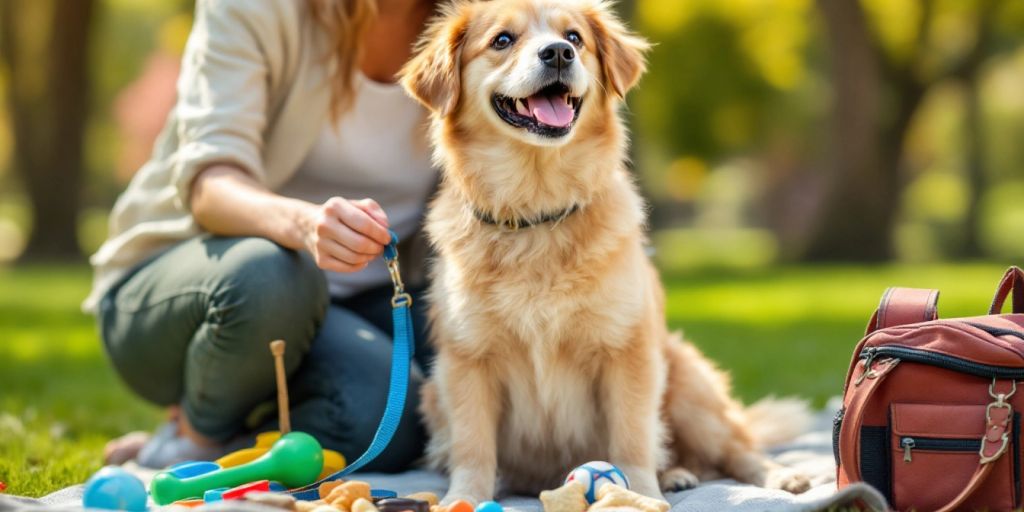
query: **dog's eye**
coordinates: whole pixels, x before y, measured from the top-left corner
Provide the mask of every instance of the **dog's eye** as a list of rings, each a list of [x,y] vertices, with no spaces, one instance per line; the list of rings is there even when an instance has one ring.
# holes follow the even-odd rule
[[[507,48],[513,44],[515,40],[511,34],[507,32],[501,32],[493,39],[491,43],[491,47],[497,50],[503,50]]]
[[[578,31],[573,30],[569,30],[565,35],[566,40],[567,40],[574,45],[581,48],[583,42],[581,36]]]

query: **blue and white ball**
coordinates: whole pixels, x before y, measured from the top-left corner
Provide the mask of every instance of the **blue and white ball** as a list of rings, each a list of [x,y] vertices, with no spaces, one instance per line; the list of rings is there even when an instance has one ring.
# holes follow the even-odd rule
[[[586,488],[585,497],[590,504],[596,502],[596,494],[599,488],[608,483],[618,485],[629,490],[629,482],[627,477],[619,468],[605,461],[591,461],[577,467],[569,473],[564,483],[575,482],[579,482]]]

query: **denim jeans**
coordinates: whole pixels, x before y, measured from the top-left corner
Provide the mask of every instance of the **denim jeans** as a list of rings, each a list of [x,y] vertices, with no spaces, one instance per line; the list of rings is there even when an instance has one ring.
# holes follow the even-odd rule
[[[285,367],[289,378],[292,428],[315,436],[325,448],[339,451],[351,462],[368,447],[386,405],[391,353],[390,284],[341,300],[329,301],[325,277],[307,254],[291,251],[265,239],[202,236],[178,244],[136,269],[102,299],[98,321],[108,356],[123,381],[142,398],[161,406],[180,404],[191,425],[203,435],[225,443],[250,438],[257,432],[276,428],[274,364],[267,344],[274,339],[286,339]],[[416,359],[402,423],[387,451],[365,468],[369,471],[401,471],[421,455],[425,436],[417,411],[418,390],[432,355],[426,342],[423,294],[413,292],[413,319],[416,331]]]

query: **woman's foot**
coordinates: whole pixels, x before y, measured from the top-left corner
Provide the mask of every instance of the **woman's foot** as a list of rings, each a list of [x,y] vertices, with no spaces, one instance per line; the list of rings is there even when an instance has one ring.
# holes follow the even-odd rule
[[[156,469],[162,469],[181,462],[200,460],[214,460],[225,454],[226,450],[221,445],[203,445],[196,442],[191,438],[182,434],[179,423],[175,421],[169,421],[159,428],[147,441],[138,452],[136,462],[141,466]]]
[[[107,443],[104,449],[104,465],[120,465],[137,457],[138,453],[151,437],[150,433],[142,431],[134,431],[112,440]]]
[[[151,434],[143,431],[132,432],[108,442],[104,450],[104,459],[106,464],[122,464],[133,459],[141,466],[156,469],[161,469],[180,462],[195,460],[214,460],[226,453],[226,448],[204,437],[192,428],[178,406],[169,408],[168,421]]]
[[[140,451],[151,438],[152,434],[145,431],[134,431],[111,440],[107,443],[104,449],[104,463],[107,465],[121,465],[136,458]],[[181,406],[170,406],[167,410],[167,415],[168,421],[175,422],[179,421],[181,414]]]

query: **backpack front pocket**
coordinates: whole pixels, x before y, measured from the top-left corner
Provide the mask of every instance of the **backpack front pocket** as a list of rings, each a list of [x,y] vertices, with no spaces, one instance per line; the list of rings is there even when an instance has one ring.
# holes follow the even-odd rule
[[[965,488],[979,465],[981,444],[986,422],[984,405],[953,405],[893,403],[890,409],[891,434],[892,504],[897,510],[935,510],[947,504]],[[996,461],[992,471],[978,490],[963,505],[964,509],[1010,510],[1015,508],[1019,491],[1019,414],[1014,414],[1010,444],[1007,451]]]

